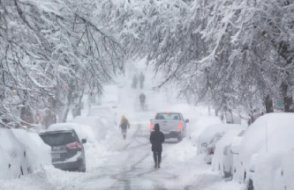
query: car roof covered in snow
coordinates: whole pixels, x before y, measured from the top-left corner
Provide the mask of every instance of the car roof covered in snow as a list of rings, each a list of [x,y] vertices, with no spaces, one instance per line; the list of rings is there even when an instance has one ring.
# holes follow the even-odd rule
[[[80,124],[72,123],[58,123],[50,125],[48,129],[46,130],[48,131],[52,131],[67,130],[74,130],[76,128],[80,127]]]
[[[239,124],[225,124],[222,123],[218,124],[213,124],[206,127],[202,132],[199,137],[199,143],[209,142],[212,139],[217,135],[222,135],[227,131],[237,129],[242,129],[242,126]]]
[[[245,134],[240,144],[240,156],[243,161],[249,163],[252,155],[263,152],[265,153],[274,152],[289,151],[294,148],[294,113],[271,113],[260,117],[251,125],[249,127]]]

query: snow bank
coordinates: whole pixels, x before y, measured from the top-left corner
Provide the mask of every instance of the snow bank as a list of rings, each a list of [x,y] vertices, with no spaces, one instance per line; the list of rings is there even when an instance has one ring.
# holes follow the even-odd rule
[[[24,156],[25,149],[24,148],[21,144],[16,138],[11,130],[7,129],[0,129],[0,149],[1,155],[0,174],[0,178],[5,179],[17,178],[18,177],[23,174],[22,170],[27,167]]]
[[[26,151],[26,156],[29,166],[29,170],[33,172],[34,171],[41,169],[44,165],[48,165],[51,164],[51,150],[50,146],[46,145],[37,133],[32,132],[19,129],[11,129],[16,137],[19,141],[24,147]]]
[[[50,152],[50,148],[44,144],[40,137],[36,133],[30,132],[20,129],[0,129],[0,156],[1,160],[0,165],[0,179],[9,179],[16,178],[22,175],[37,171],[45,165],[50,164],[51,162]]]

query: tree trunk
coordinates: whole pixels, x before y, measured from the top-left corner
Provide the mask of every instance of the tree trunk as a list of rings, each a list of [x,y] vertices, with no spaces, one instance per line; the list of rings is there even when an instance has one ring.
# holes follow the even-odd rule
[[[82,101],[84,94],[84,89],[83,89],[81,94],[80,94],[78,98],[78,102],[75,104],[73,110],[72,108],[72,112],[73,118],[74,118],[81,115],[82,110],[84,106],[83,102]]]
[[[273,102],[270,96],[271,95],[267,95],[265,98],[264,102],[266,110],[266,113],[270,113],[274,111],[273,108]]]
[[[292,112],[294,111],[293,108],[293,99],[292,95],[289,95],[288,90],[288,83],[287,85],[284,81],[281,85],[281,91],[284,103],[284,111],[287,112]]]
[[[293,112],[294,111],[292,107],[293,103],[293,99],[292,96],[288,96],[284,97],[284,111],[287,112]]]

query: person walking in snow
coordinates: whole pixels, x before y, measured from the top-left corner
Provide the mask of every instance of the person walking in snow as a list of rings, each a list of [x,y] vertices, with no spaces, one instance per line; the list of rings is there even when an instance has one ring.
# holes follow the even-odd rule
[[[139,77],[140,83],[140,88],[143,89],[144,87],[144,83],[145,77],[143,73],[141,72]]]
[[[132,88],[135,89],[137,88],[138,79],[137,75],[134,75],[133,78],[132,84]]]
[[[140,105],[142,110],[145,110],[145,103],[146,97],[144,93],[142,93],[139,95]]]
[[[127,129],[131,127],[130,126],[128,119],[123,115],[120,122],[120,126],[123,138],[126,139],[127,135]]]
[[[162,143],[164,143],[165,139],[164,134],[160,131],[160,127],[159,124],[155,124],[153,133],[152,131],[150,137],[150,142],[152,145],[153,157],[155,165],[154,167],[156,168],[160,168],[161,159],[162,147]]]

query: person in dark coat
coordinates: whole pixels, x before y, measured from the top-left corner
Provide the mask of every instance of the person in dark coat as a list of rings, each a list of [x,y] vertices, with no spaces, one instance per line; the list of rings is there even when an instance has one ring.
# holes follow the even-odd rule
[[[126,139],[127,133],[127,129],[129,129],[130,128],[130,124],[127,118],[123,115],[121,119],[120,126],[123,137],[123,139]]]
[[[153,156],[155,165],[155,168],[160,168],[161,158],[162,148],[162,144],[165,140],[164,134],[160,131],[160,127],[159,124],[155,124],[154,129],[153,133],[152,131],[150,137],[150,141],[152,145]]]
[[[139,77],[140,81],[140,88],[143,89],[144,87],[144,83],[145,77],[143,73],[141,72]]]
[[[141,93],[139,96],[141,109],[144,110],[145,110],[145,103],[146,97],[144,93]]]

